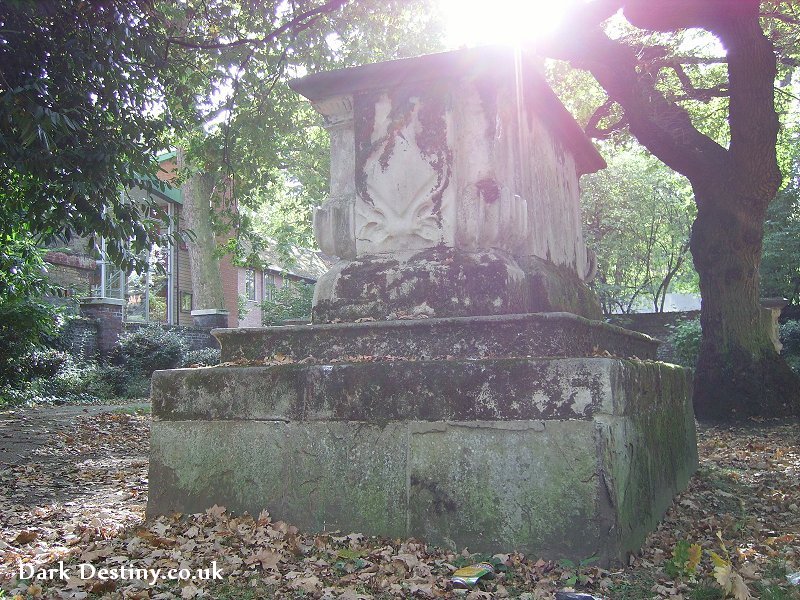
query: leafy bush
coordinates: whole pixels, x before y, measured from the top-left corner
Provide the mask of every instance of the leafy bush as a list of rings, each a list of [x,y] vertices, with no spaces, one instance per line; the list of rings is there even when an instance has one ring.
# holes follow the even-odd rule
[[[289,284],[273,290],[273,296],[271,300],[264,300],[261,304],[263,325],[276,325],[288,319],[310,319],[313,299],[313,285],[302,283],[290,282]]]
[[[780,340],[783,345],[782,354],[792,370],[800,375],[800,321],[788,321],[780,325]]]
[[[112,363],[119,366],[124,365],[128,371],[149,378],[155,370],[176,368],[180,364],[184,351],[184,344],[180,336],[157,325],[148,325],[122,335],[112,353]]]
[[[187,352],[183,356],[181,367],[202,366],[211,366],[219,364],[220,360],[220,349],[214,348],[206,348]]]
[[[43,348],[47,341],[55,337],[62,321],[58,310],[51,305],[31,300],[6,300],[0,300],[0,385],[17,387],[28,380],[28,370],[26,366],[26,359],[36,348]]]
[[[696,364],[699,353],[701,337],[701,327],[699,318],[683,321],[673,327],[672,333],[670,336],[670,342],[674,349],[675,359],[678,364],[685,367],[694,368]]]
[[[23,368],[28,379],[32,379],[38,377],[54,377],[71,362],[72,358],[69,354],[63,351],[52,348],[45,348],[32,350],[23,360]]]
[[[781,324],[779,329],[780,333],[780,339],[783,346],[782,352],[787,355],[800,356],[800,321],[791,320]]]

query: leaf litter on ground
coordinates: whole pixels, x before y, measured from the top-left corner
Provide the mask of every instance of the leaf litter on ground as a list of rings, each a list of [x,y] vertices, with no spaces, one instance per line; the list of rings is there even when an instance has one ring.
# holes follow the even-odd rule
[[[0,598],[110,599],[261,598],[367,599],[410,598],[520,598],[532,600],[551,599],[557,590],[574,590],[613,600],[724,598],[798,598],[797,589],[786,581],[786,574],[800,570],[800,443],[797,423],[756,423],[747,427],[708,427],[699,429],[700,468],[686,491],[677,496],[658,528],[648,536],[642,551],[611,571],[597,566],[590,556],[578,562],[511,553],[488,556],[433,547],[415,539],[395,540],[369,537],[357,532],[306,533],[265,511],[258,515],[232,515],[221,505],[193,515],[173,515],[145,521],[149,416],[108,413],[76,419],[52,430],[50,442],[17,461],[0,465]],[[216,564],[223,580],[196,579],[186,581],[94,578],[44,581],[19,580],[19,563],[50,569],[62,561],[74,572],[79,564],[90,564],[98,573],[101,568],[188,569],[193,575]],[[470,590],[454,590],[449,580],[456,568],[487,560],[496,567],[495,577]]]

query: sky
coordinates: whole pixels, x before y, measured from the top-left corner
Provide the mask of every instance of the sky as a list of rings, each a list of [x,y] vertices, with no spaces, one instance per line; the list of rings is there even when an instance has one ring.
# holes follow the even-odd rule
[[[450,48],[468,47],[491,44],[522,44],[553,31],[560,23],[562,15],[572,2],[568,0],[439,0],[442,13],[446,28],[446,45]]]

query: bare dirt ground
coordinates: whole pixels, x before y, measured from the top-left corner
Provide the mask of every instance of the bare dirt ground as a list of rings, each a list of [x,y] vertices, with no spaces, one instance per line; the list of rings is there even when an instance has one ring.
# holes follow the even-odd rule
[[[590,556],[580,565],[512,554],[481,556],[429,547],[416,540],[384,540],[350,532],[306,534],[264,512],[260,515],[232,517],[221,507],[212,507],[206,513],[145,521],[149,415],[136,413],[137,407],[94,406],[29,409],[0,414],[0,598],[127,598],[132,600],[182,598],[499,598],[550,599],[556,591],[571,588],[612,600],[674,599],[681,600],[747,599],[796,600],[800,587],[790,584],[786,575],[800,571],[800,425],[796,423],[754,423],[746,427],[700,428],[701,467],[686,491],[677,497],[658,530],[649,536],[640,555],[610,571],[595,566]],[[456,567],[486,559],[495,564],[497,575],[470,591],[454,590],[449,580]],[[56,567],[64,560],[63,572],[55,572],[46,580],[19,580],[20,564],[31,570]],[[124,567],[157,570],[125,574]],[[215,561],[219,573],[216,582],[210,569]],[[179,579],[166,576],[174,568]]]

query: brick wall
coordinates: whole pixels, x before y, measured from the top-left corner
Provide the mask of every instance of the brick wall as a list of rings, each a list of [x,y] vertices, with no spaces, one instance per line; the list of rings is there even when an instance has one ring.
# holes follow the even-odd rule
[[[628,329],[640,332],[662,341],[657,353],[658,359],[667,362],[674,362],[674,350],[669,341],[672,327],[683,321],[697,318],[700,314],[699,310],[690,311],[655,313],[637,313],[622,315],[614,315],[606,318],[607,322]]]
[[[72,353],[83,357],[108,356],[123,332],[133,331],[147,325],[143,323],[122,323],[122,306],[105,302],[94,301],[81,303],[81,318],[70,322],[68,326],[67,342]],[[159,325],[165,329],[174,332],[183,339],[188,350],[195,350],[207,348],[219,348],[218,342],[210,333],[210,329],[187,326],[179,326]]]
[[[99,324],[98,320],[81,317],[73,317],[66,324],[62,334],[62,338],[69,353],[78,358],[83,359],[93,359],[97,357],[98,351],[98,342]]]
[[[88,296],[95,278],[96,262],[92,259],[85,255],[72,254],[57,250],[52,250],[47,252],[44,259],[48,264],[47,278],[49,283],[54,286],[56,294],[53,299],[53,303],[60,304],[64,298],[76,298]]]

